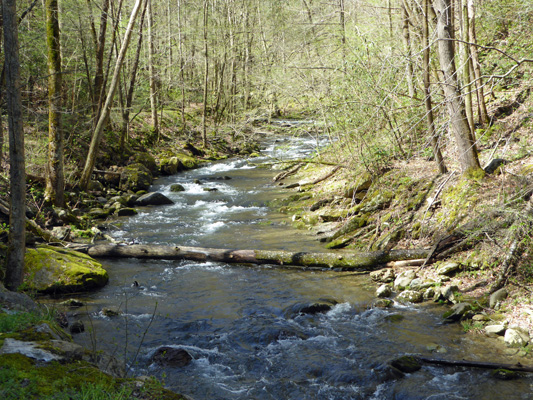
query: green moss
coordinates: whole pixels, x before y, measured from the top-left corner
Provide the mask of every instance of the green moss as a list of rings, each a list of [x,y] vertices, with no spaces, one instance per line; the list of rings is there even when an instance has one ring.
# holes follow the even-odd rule
[[[175,155],[183,166],[187,169],[193,169],[198,167],[200,163],[199,162],[196,158],[190,156],[182,153],[177,153]]]
[[[104,286],[108,280],[108,273],[103,269],[101,264],[87,255],[74,251],[44,246],[36,249],[28,249],[25,256],[25,284],[26,288],[42,292],[63,292],[87,290]]]

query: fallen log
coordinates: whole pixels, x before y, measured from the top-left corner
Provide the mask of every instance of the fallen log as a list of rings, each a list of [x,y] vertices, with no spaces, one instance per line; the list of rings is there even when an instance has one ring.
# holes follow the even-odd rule
[[[422,357],[415,357],[420,363],[424,363],[428,364],[445,366],[460,367],[476,368],[489,369],[505,369],[511,371],[524,372],[533,373],[533,367],[529,366],[525,366],[519,363],[515,364],[507,364],[487,362],[474,361],[460,360],[450,360],[438,359]]]
[[[270,264],[311,268],[325,268],[345,270],[359,270],[370,271],[378,268],[387,262],[423,258],[427,256],[429,250],[425,249],[379,251],[360,253],[322,253],[258,250],[239,250],[176,246],[154,245],[131,245],[103,244],[89,247],[87,252],[93,258],[128,258],[174,260],[213,261],[232,263]]]

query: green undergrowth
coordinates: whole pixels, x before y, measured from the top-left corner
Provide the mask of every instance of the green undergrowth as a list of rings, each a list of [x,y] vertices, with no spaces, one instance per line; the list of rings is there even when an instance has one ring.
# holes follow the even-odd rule
[[[0,354],[0,397],[7,400],[31,399],[48,400],[79,400],[154,399],[185,399],[180,395],[166,390],[161,382],[153,378],[141,380],[116,378],[103,372],[94,365],[86,361],[76,360],[60,363],[55,361],[49,362],[36,361],[22,354]],[[0,313],[0,348],[7,338],[23,341],[37,342],[43,349],[54,348],[50,342],[51,334],[44,332],[38,332],[34,327],[44,323],[63,337],[68,340],[68,335],[60,329],[53,319],[53,313],[29,312]]]

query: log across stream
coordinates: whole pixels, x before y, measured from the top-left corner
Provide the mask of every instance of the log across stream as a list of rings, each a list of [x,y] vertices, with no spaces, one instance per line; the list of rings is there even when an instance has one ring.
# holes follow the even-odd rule
[[[88,255],[97,258],[130,258],[164,260],[178,260],[211,261],[234,263],[268,264],[314,268],[327,268],[345,270],[360,270],[367,271],[374,270],[390,262],[425,258],[429,253],[429,249],[396,250],[388,251],[378,251],[358,253],[310,252],[299,252],[268,250],[242,250],[173,246],[150,244],[122,245],[118,244],[103,244],[88,247]]]

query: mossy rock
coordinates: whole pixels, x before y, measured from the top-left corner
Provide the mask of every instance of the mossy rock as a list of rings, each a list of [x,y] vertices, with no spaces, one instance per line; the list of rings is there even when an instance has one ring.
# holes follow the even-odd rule
[[[146,152],[139,152],[134,154],[134,155],[130,157],[130,163],[133,164],[141,164],[144,166],[154,175],[158,173],[158,167],[155,159],[150,153]]]
[[[185,169],[192,169],[197,168],[200,164],[200,162],[195,158],[183,153],[176,153],[175,155],[178,159]]]
[[[174,175],[178,173],[180,171],[184,169],[183,165],[177,157],[170,157],[168,158],[162,158],[160,161],[160,171],[162,175]]]
[[[345,190],[344,197],[349,198],[353,198],[357,194],[367,190],[371,187],[373,181],[372,177],[370,173],[365,171],[357,176],[354,182]]]
[[[142,164],[138,163],[136,164],[132,164],[125,167],[121,175],[120,182],[120,189],[126,191],[137,192],[141,190],[148,190],[153,181],[153,176],[149,169]]]
[[[108,274],[101,264],[87,255],[75,251],[50,247],[51,246],[43,246],[35,249],[27,249],[25,257],[25,279],[24,284],[26,289],[43,293],[61,293],[86,291],[102,287],[108,282]]]

